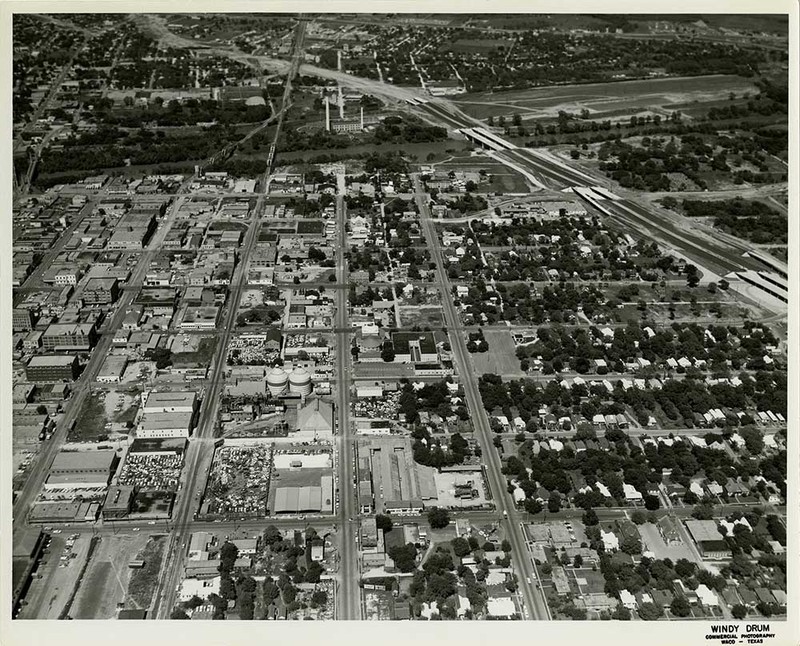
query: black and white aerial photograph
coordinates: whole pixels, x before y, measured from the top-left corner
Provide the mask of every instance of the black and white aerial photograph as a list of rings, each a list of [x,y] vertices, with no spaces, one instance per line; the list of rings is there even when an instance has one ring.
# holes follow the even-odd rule
[[[798,640],[797,439],[786,429],[797,424],[797,261],[797,4],[769,0],[739,13],[704,12],[702,3],[608,12],[595,2],[584,13],[539,13],[534,3],[504,14],[488,3],[447,13],[390,13],[386,3],[348,14],[323,5],[207,7],[195,14],[189,3],[132,5],[61,3],[47,11],[4,2],[5,173],[3,400],[3,622],[15,646],[25,634],[95,634],[166,641],[168,635],[300,636],[313,623],[254,626],[242,622],[329,622],[319,635],[340,639],[372,621],[396,621],[388,638],[441,639],[532,639],[522,622],[537,622],[552,643],[596,635],[645,642],[789,645]]]

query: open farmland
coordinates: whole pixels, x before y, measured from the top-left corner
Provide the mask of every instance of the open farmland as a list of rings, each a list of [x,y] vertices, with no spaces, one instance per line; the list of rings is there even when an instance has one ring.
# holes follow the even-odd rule
[[[523,118],[556,117],[559,110],[574,112],[586,108],[594,118],[612,115],[626,109],[628,114],[648,108],[676,109],[673,105],[681,105],[694,101],[703,102],[727,99],[731,92],[737,94],[748,93],[755,94],[758,90],[751,80],[727,74],[701,77],[653,79],[594,84],[557,86],[505,92],[487,92],[464,95],[454,100],[467,114],[482,119],[519,112]]]

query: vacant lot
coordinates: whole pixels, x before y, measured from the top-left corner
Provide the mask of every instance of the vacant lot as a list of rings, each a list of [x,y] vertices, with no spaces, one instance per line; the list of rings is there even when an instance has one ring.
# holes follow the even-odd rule
[[[210,365],[217,343],[217,337],[203,337],[199,343],[196,351],[185,353],[176,353],[173,357],[173,363],[192,364],[196,364],[201,366]]]
[[[472,116],[483,119],[493,116],[508,115],[518,111],[524,117],[526,112],[533,116],[557,116],[558,110],[576,112],[585,107],[591,113],[603,113],[620,108],[637,109],[648,106],[662,106],[668,109],[673,105],[685,104],[692,101],[718,101],[726,98],[732,92],[738,95],[747,92],[754,94],[758,91],[751,81],[737,76],[723,75],[715,75],[706,77],[670,78],[581,85],[570,85],[504,92],[467,94],[455,99],[460,108]]]
[[[130,535],[105,536],[98,545],[75,600],[72,616],[77,619],[111,619],[115,617],[117,603],[127,601],[127,587],[132,571],[128,566],[129,561],[143,548],[149,538],[145,535],[129,534]],[[127,606],[137,607],[135,603],[128,601]]]
[[[160,574],[164,548],[167,536],[166,535],[151,536],[144,548],[137,554],[136,558],[144,561],[144,567],[136,570],[132,573],[128,587],[128,596],[133,605],[142,608],[149,608],[156,585]]]
[[[401,319],[400,324],[401,327],[412,327],[416,325],[422,327],[439,327],[443,325],[443,314],[440,306],[400,306],[400,315]]]
[[[82,408],[74,428],[70,432],[68,438],[70,442],[84,442],[95,441],[106,436],[105,425],[108,422],[105,414],[105,405],[103,399],[100,394],[91,394],[84,400]]]
[[[492,373],[507,376],[514,376],[523,377],[525,373],[520,370],[520,365],[515,353],[515,346],[509,331],[501,329],[484,329],[484,336],[489,346],[489,351],[482,353],[474,353],[470,354],[476,374]]]

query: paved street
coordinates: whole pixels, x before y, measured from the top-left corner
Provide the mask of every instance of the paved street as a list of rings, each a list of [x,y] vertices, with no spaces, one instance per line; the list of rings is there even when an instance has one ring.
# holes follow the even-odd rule
[[[339,506],[338,510],[340,557],[338,576],[337,613],[339,619],[359,619],[361,615],[360,590],[358,578],[359,560],[357,541],[358,525],[348,521],[357,515],[358,510],[355,495],[355,435],[350,419],[351,364],[350,339],[348,324],[348,290],[337,290],[336,295],[336,353],[337,395],[336,418],[336,443],[338,448],[337,479]],[[336,253],[337,283],[347,285],[347,262],[345,255],[347,244],[346,224],[347,220],[344,198],[346,192],[344,174],[338,174],[337,179],[336,213],[337,221],[337,243]]]
[[[503,515],[504,532],[511,543],[514,566],[519,575],[518,582],[524,598],[527,612],[532,614],[534,619],[544,619],[548,617],[547,603],[542,590],[534,590],[533,585],[528,582],[529,563],[525,557],[525,540],[519,524],[520,518],[515,506],[510,503],[506,490],[505,478],[501,472],[501,460],[492,443],[492,434],[477,385],[477,377],[471,370],[465,340],[463,334],[450,332],[449,337],[455,360],[466,397],[475,431],[481,445],[483,459],[486,465],[495,506]],[[447,325],[455,327],[458,319],[442,258],[441,247],[428,206],[428,196],[424,191],[418,175],[413,175],[416,200],[427,244],[435,263],[440,282],[445,286],[442,290],[441,298]]]

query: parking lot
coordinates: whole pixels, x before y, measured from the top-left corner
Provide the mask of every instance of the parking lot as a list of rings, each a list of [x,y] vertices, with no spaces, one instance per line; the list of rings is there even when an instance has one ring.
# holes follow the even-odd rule
[[[353,413],[355,417],[380,418],[384,418],[392,420],[398,419],[398,404],[400,396],[399,392],[385,393],[382,398],[367,398],[354,400],[353,405]]]
[[[119,479],[119,484],[126,485],[134,485],[141,490],[160,491],[173,491],[177,490],[183,463],[183,455],[160,455],[141,453],[129,453],[122,468]]]

